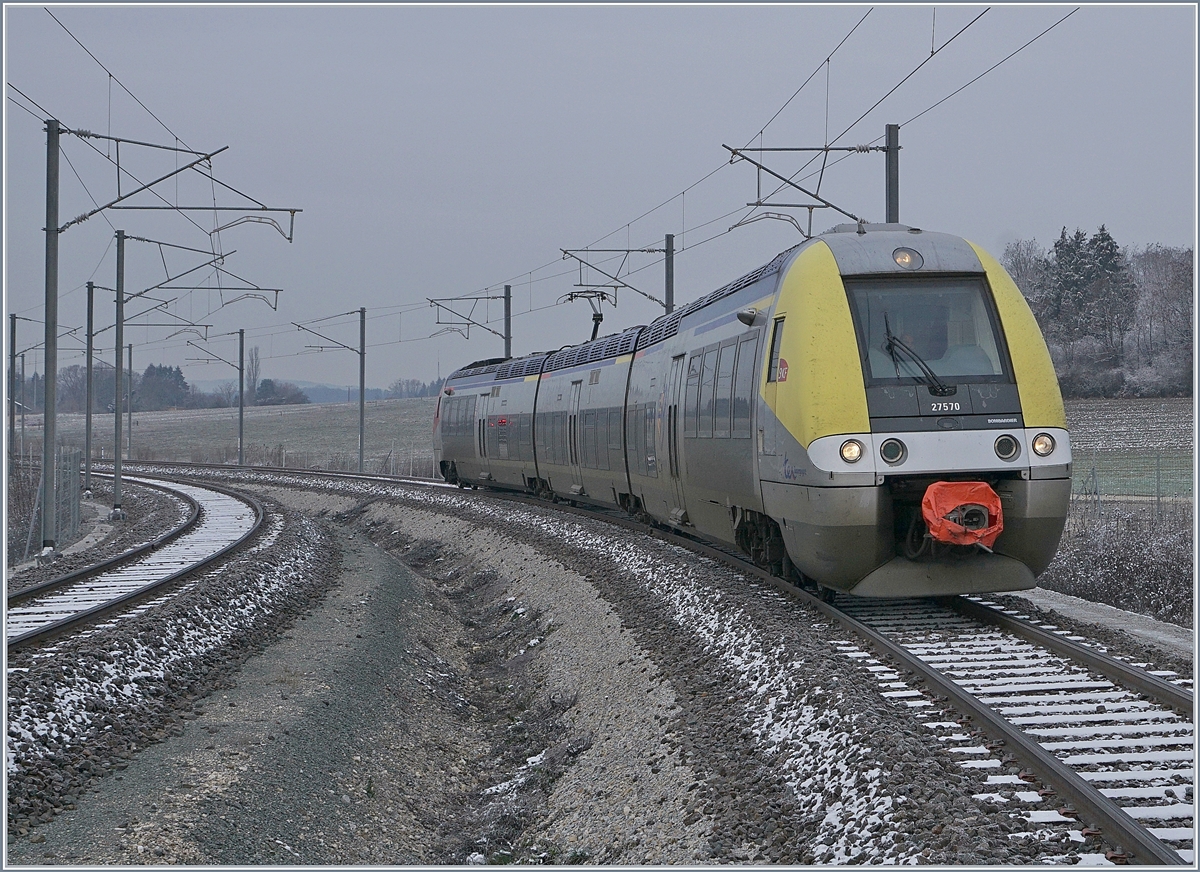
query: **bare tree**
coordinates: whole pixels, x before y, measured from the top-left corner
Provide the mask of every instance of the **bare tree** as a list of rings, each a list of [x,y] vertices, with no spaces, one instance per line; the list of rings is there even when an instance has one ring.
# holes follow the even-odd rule
[[[226,407],[232,407],[237,396],[237,386],[231,381],[227,381],[222,383],[218,386],[217,393]]]
[[[1013,241],[1006,246],[1001,262],[1027,300],[1040,302],[1041,295],[1045,293],[1050,267],[1050,262],[1047,254],[1035,239]]]
[[[253,346],[249,351],[246,358],[245,371],[246,382],[245,387],[246,405],[254,405],[260,373],[260,358],[258,346]]]
[[[78,365],[73,365],[59,370],[58,385],[57,407],[60,411],[69,412],[75,412],[84,411],[86,406],[86,368]]]

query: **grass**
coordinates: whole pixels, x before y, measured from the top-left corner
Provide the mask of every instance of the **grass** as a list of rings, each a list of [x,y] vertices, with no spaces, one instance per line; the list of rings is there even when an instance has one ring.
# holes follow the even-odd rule
[[[359,409],[356,402],[347,404],[300,405],[246,408],[243,423],[243,451],[246,464],[346,470],[357,469]],[[238,411],[234,409],[134,412],[132,432],[132,457],[140,461],[216,463],[237,463]],[[365,406],[364,470],[371,472],[409,473],[432,476],[432,419],[437,398],[413,398],[368,402]],[[113,456],[113,426],[111,414],[93,416],[93,456],[109,459]],[[62,443],[83,447],[85,418],[82,414],[59,415],[56,426]],[[40,429],[27,429],[27,444],[31,444],[30,433],[40,436]]]
[[[1054,560],[1037,581],[1040,587],[1131,611],[1189,628],[1193,626],[1193,506],[1191,501],[1124,501],[1112,499],[1074,498],[1065,532]]]

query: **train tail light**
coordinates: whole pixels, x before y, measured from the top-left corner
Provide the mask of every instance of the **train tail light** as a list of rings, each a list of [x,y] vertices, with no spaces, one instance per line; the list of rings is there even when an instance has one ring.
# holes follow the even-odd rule
[[[936,482],[927,488],[922,501],[922,514],[932,538],[939,542],[962,545],[980,545],[990,550],[1003,529],[1003,515],[999,497],[986,482]]]

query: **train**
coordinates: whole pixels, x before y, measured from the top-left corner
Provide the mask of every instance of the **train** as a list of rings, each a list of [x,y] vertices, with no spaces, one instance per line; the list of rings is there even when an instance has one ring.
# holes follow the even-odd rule
[[[831,598],[839,592],[878,598],[987,593],[1031,588],[1053,558],[1062,534],[1071,493],[1071,445],[1062,398],[1046,342],[1021,292],[994,256],[959,236],[897,224],[852,223],[807,238],[760,267],[651,323],[553,351],[477,361],[452,373],[442,385],[434,417],[434,463],[444,480],[462,486],[525,491],[558,501],[619,508],[646,522],[740,549],[761,567]]]

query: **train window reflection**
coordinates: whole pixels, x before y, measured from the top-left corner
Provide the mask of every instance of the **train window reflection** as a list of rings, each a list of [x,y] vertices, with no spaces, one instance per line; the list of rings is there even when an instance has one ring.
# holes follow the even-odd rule
[[[927,379],[920,366],[926,364],[936,375],[952,382],[1008,381],[1005,353],[990,300],[980,279],[956,279],[936,281],[900,281],[885,279],[846,283],[867,382],[924,383]]]
[[[732,414],[732,437],[737,438],[747,438],[751,435],[750,418],[750,407],[754,397],[754,360],[758,334],[755,330],[751,335],[741,340],[737,357],[733,391]]]
[[[701,362],[703,358],[703,353],[693,354],[689,361],[685,400],[684,433],[685,437],[696,437],[698,432],[699,402]]]
[[[728,438],[730,434],[730,406],[732,397],[733,377],[736,349],[736,340],[727,340],[720,348],[716,371],[716,386],[714,407],[713,430],[714,438]]]
[[[701,391],[698,436],[703,437],[713,437],[713,416],[715,377],[717,348],[713,347],[705,350],[701,378]]]

